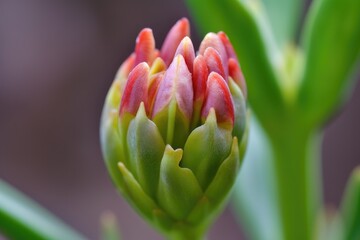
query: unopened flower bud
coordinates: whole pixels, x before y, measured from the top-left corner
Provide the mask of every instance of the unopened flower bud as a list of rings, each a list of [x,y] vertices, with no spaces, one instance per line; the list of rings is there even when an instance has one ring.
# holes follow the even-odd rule
[[[104,158],[111,177],[118,188],[126,198],[143,216],[166,234],[171,235],[177,232],[187,232],[196,235],[205,230],[223,205],[235,181],[241,162],[247,139],[246,129],[247,123],[246,85],[233,48],[225,33],[209,33],[202,42],[197,55],[189,35],[189,24],[187,19],[180,19],[170,31],[160,51],[155,48],[155,42],[151,29],[143,29],[136,40],[135,50],[120,68],[106,98],[101,123],[101,141]]]

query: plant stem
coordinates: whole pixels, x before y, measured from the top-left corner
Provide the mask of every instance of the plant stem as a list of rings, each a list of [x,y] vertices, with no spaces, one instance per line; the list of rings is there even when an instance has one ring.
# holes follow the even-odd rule
[[[287,124],[280,132],[271,136],[271,142],[274,153],[274,166],[275,166],[280,216],[283,228],[283,238],[287,240],[310,240],[313,236],[315,221],[320,205],[321,199],[321,174],[319,166],[320,162],[319,152],[321,137],[311,131],[307,131],[295,125]]]
[[[203,228],[191,228],[187,227],[184,225],[179,225],[169,234],[168,235],[168,239],[171,240],[190,240],[188,239],[195,240],[206,240]]]

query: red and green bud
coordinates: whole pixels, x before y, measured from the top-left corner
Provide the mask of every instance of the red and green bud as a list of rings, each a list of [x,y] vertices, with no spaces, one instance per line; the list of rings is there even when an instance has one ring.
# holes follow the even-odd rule
[[[136,40],[135,50],[120,68],[107,96],[101,122],[101,141],[104,158],[110,174],[116,185],[129,202],[148,220],[170,236],[178,231],[200,232],[205,230],[218,211],[223,206],[239,170],[246,143],[247,110],[245,81],[233,48],[225,33],[209,33],[202,42],[196,55],[189,33],[189,24],[187,19],[180,19],[168,34],[160,51],[156,49],[155,42],[151,29],[143,29]]]

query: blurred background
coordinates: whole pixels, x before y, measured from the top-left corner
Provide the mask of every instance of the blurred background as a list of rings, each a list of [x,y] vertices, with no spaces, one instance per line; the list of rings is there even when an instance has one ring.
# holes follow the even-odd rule
[[[137,33],[144,27],[152,27],[159,47],[171,26],[181,17],[190,17],[182,0],[123,0],[119,1],[81,0],[30,0],[24,1],[0,0],[0,178],[5,180],[34,199],[91,239],[99,239],[99,217],[105,210],[113,211],[117,216],[124,240],[148,239],[154,240],[163,239],[142,220],[133,211],[116,192],[107,174],[101,155],[99,144],[99,121],[102,107],[106,93],[120,64],[133,50]],[[325,200],[327,204],[337,206],[343,191],[345,183],[353,167],[360,164],[360,107],[360,87],[356,86],[347,106],[326,125],[325,139],[323,145],[323,168]],[[242,232],[228,208],[212,228],[209,239],[244,239]],[[196,49],[199,44],[199,36],[192,25],[192,35]]]

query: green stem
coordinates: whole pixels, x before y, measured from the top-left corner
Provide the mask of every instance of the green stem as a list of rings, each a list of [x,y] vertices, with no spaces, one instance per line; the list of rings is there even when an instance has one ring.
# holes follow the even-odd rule
[[[168,239],[171,240],[190,240],[188,239],[195,240],[206,240],[203,228],[190,228],[186,226],[177,226],[176,229],[175,229],[168,234]]]
[[[278,190],[278,197],[280,216],[283,228],[283,235],[284,239],[299,240],[308,240],[312,239],[314,229],[315,219],[318,212],[321,200],[321,174],[319,166],[320,161],[319,150],[321,137],[311,131],[307,131],[294,124],[288,124],[287,126],[283,126],[281,131],[271,136],[271,141],[274,152],[274,163],[276,174],[276,179]]]

